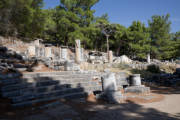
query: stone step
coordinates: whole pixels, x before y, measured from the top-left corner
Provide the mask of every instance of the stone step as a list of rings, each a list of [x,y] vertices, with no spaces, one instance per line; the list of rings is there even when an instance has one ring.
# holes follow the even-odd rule
[[[18,90],[30,88],[34,88],[46,86],[55,85],[59,85],[68,84],[78,86],[82,86],[97,85],[98,83],[99,82],[91,81],[86,81],[82,79],[76,80],[77,81],[70,79],[72,80],[46,80],[39,82],[30,82],[15,84],[4,86],[2,86],[1,90],[2,92],[6,92]]]
[[[81,83],[71,84],[55,85],[48,86],[38,87],[31,87],[20,89],[18,89],[10,91],[6,91],[2,92],[2,96],[4,97],[8,97],[11,98],[16,96],[20,96],[25,94],[28,93],[40,93],[50,91],[56,90],[60,90],[68,88],[80,88],[80,87],[85,89],[87,93],[89,91],[101,90],[101,85],[99,85],[95,82],[90,82],[88,83]]]
[[[42,82],[46,80],[50,80],[52,81],[56,80],[61,81],[65,80],[68,81],[68,80],[73,81],[79,81],[77,80],[82,81],[87,81],[92,80],[92,77],[88,76],[82,76],[80,77],[51,77],[53,78],[49,77],[44,77],[30,78],[19,78],[19,79],[17,78],[13,79],[13,78],[5,80],[2,80],[1,82],[4,86],[13,84],[14,86],[14,84],[25,83],[40,82]]]
[[[88,93],[90,92],[97,91],[102,91],[102,86],[101,85],[97,85],[95,86],[91,86],[86,88],[85,86],[84,91]]]
[[[115,83],[119,86],[120,84],[120,86],[124,85],[128,85],[130,84],[126,81],[118,81]]]
[[[44,77],[55,78],[59,77],[60,78],[73,78],[86,77],[91,77],[95,75],[83,74],[64,74],[62,75],[48,75],[34,76],[22,76],[22,78],[39,78]]]
[[[26,83],[22,83],[11,85],[3,86],[1,89],[2,92],[5,92],[17,90],[28,88],[32,88],[46,86],[60,84],[59,82],[61,81],[52,81],[46,80],[48,81],[40,82],[36,82]]]
[[[10,73],[8,74],[0,74],[0,80],[5,80],[11,78],[17,78],[23,75],[20,73]]]
[[[92,72],[85,72],[71,71],[66,71],[62,72],[43,72],[29,73],[24,73],[23,76],[26,77],[34,77],[47,76],[62,75],[100,75],[100,73]]]
[[[9,97],[9,98],[23,95],[31,92],[32,93],[37,92],[37,93],[50,91],[55,90],[59,90],[67,88],[68,88],[72,87],[68,84],[63,84],[65,85],[57,85],[45,86],[36,88],[32,87],[21,89],[11,91],[7,92],[6,91],[2,92],[2,96],[5,97]]]
[[[32,100],[19,103],[16,103],[12,104],[12,106],[17,107],[31,106],[32,105],[36,103],[44,102],[47,101],[54,100],[62,98],[69,99],[77,99],[82,98],[87,96],[88,95],[84,92],[78,92],[80,93],[75,93],[63,95],[60,96],[48,97],[45,98]]]
[[[83,91],[84,89],[82,88],[69,88],[62,90],[58,90],[49,92],[39,93],[28,93],[22,96],[14,97],[13,96],[12,101],[13,103],[17,103],[24,102],[29,100],[38,99],[47,98],[47,97],[49,98],[57,96],[61,96],[70,94],[74,93],[85,92]]]

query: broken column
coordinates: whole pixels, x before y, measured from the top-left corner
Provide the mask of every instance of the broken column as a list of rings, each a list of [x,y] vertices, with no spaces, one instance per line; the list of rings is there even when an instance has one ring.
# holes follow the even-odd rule
[[[102,81],[102,87],[104,92],[106,93],[110,92],[115,91],[117,90],[116,79],[115,78],[115,74],[113,73],[108,73],[107,75],[103,76]]]
[[[101,96],[105,96],[110,103],[119,103],[120,101],[123,97],[121,92],[120,91],[116,91],[118,90],[117,87],[116,82],[115,73],[108,73],[102,77],[102,83],[103,95]]]
[[[81,48],[81,61],[84,61],[84,48]]]
[[[61,58],[61,47],[59,47],[59,58]]]
[[[110,51],[108,53],[108,62],[111,63],[113,62],[113,53],[114,52]]]
[[[150,65],[151,60],[150,59],[150,54],[147,54],[147,61]]]
[[[52,51],[51,47],[45,47],[45,57],[52,57],[52,54],[51,51],[52,53],[51,49]]]
[[[140,74],[134,74],[130,76],[130,85],[133,86],[140,86],[141,85],[141,81]]]
[[[141,85],[141,79],[140,74],[134,74],[130,76],[130,86],[124,89],[125,92],[128,93],[126,92],[135,93],[150,93],[150,88],[148,87],[143,86],[145,85]]]
[[[76,63],[80,63],[81,61],[81,45],[80,40],[76,40],[75,43],[75,55]]]

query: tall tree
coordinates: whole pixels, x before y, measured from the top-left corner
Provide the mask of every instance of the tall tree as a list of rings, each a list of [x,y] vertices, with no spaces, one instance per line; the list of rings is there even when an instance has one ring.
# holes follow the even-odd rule
[[[123,26],[119,24],[115,24],[114,27],[115,25],[115,31],[113,35],[112,34],[113,38],[110,39],[112,39],[111,42],[112,46],[111,44],[111,50],[112,48],[115,52],[117,56],[127,54],[125,55],[129,55],[128,52],[129,46],[128,41],[129,43],[129,33],[128,29]]]
[[[15,35],[18,37],[27,37],[31,38],[40,36],[43,30],[43,23],[44,17],[42,13],[41,12],[41,8],[43,5],[43,0],[1,0],[0,5],[0,34],[8,36],[12,36]]]
[[[173,54],[174,56],[174,58],[180,58],[180,31],[176,32],[174,35],[173,41],[174,45],[173,43],[175,54]]]
[[[131,56],[133,56],[137,58],[145,59],[148,53],[150,53],[150,51],[151,45],[150,47],[151,40],[149,36],[149,34],[148,30],[145,26],[144,24],[143,24],[139,21],[134,21],[130,27],[129,26],[129,30],[131,33],[131,41],[130,39],[129,44],[131,49],[131,53],[130,51]]]
[[[172,56],[172,51],[170,51],[174,48],[171,47],[170,35],[169,31],[170,33],[170,28],[171,22],[169,20],[169,14],[161,16],[156,15],[152,16],[152,19],[148,21],[150,30],[150,36],[152,40],[152,44],[151,44],[152,46],[151,53],[154,58],[163,59],[170,59]]]
[[[55,17],[55,21],[57,25],[57,30],[61,41],[64,41],[64,44],[67,45],[73,43],[75,39],[79,39],[84,38],[84,35],[80,32],[83,27],[88,27],[92,21],[93,19],[93,13],[96,11],[92,10],[91,11],[92,6],[98,2],[98,0],[61,0],[60,4],[56,9]]]

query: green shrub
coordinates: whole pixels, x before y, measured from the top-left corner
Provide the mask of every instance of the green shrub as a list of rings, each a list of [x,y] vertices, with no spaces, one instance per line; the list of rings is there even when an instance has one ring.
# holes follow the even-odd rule
[[[147,66],[147,71],[154,73],[160,73],[160,69],[158,65],[152,64]]]

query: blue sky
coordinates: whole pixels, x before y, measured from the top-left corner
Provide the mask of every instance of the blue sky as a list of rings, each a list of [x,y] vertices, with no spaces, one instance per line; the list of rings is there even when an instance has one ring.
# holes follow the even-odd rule
[[[100,16],[108,12],[109,20],[112,23],[118,23],[127,27],[130,25],[131,25],[132,21],[137,20],[138,20],[146,24],[147,25],[148,24],[147,20],[152,18],[150,17],[153,15],[164,15],[168,13],[170,14],[170,19],[172,23],[171,26],[171,32],[175,32],[180,31],[180,0],[101,0],[92,8],[96,10],[95,15],[96,16]],[[59,0],[44,0],[45,4],[45,8],[52,8],[57,5],[59,4]]]

